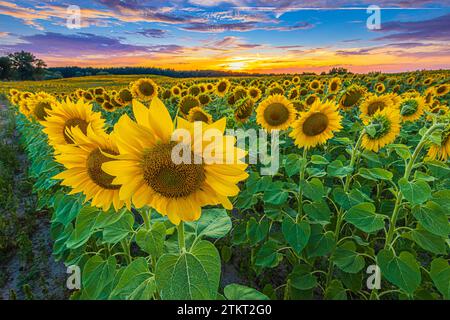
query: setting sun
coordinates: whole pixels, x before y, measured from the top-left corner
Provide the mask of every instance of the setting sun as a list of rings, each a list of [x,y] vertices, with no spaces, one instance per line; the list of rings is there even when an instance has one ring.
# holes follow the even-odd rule
[[[245,69],[245,68],[247,64],[244,62],[231,62],[233,63],[229,63],[226,67],[226,69],[233,71],[239,71]]]

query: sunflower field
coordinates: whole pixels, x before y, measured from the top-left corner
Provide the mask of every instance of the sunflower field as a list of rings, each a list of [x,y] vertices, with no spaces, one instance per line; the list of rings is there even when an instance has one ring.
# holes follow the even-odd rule
[[[33,181],[33,192],[37,197],[37,209],[47,209],[51,214],[51,231],[54,259],[81,270],[81,286],[71,292],[71,299],[212,300],[268,299],[279,300],[315,299],[358,300],[450,299],[449,235],[450,231],[450,115],[449,111],[450,71],[423,71],[407,73],[328,76],[303,75],[260,77],[177,79],[158,77],[102,77],[26,83],[9,83],[0,89],[14,113],[21,144],[30,160],[28,175]],[[278,135],[279,169],[271,175],[262,174],[263,162],[250,163],[249,140],[244,148],[238,144],[230,129],[263,131],[268,137],[267,148],[274,147],[273,136]],[[188,156],[200,161],[173,163],[173,153],[177,145],[172,137],[179,128],[193,135]],[[222,152],[201,152],[205,142],[194,139],[202,136],[213,129]]]

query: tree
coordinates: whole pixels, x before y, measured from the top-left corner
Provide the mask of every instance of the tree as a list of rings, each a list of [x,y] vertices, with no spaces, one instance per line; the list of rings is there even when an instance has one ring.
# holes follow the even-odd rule
[[[46,71],[46,64],[43,60],[39,59],[36,59],[35,65],[34,67],[33,78],[36,80],[41,80],[45,77]]]
[[[10,59],[7,57],[0,57],[0,79],[3,80],[9,80],[12,76],[12,65]]]
[[[44,61],[35,57],[32,53],[21,51],[22,52],[17,52],[7,55],[15,72],[18,80],[27,80],[40,79],[45,73],[45,69],[46,65]]]
[[[51,72],[53,71],[46,70],[43,77],[43,80],[60,79],[64,78],[63,77],[61,73],[57,71],[55,72]]]
[[[333,67],[329,72],[330,75],[336,74],[341,75],[345,74],[350,73],[346,68],[340,67]]]

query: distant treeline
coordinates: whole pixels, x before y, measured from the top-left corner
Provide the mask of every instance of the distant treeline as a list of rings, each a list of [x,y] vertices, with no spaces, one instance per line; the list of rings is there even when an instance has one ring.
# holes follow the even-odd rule
[[[5,56],[0,56],[0,80],[41,80],[46,79],[47,75],[46,64],[43,60],[37,58],[31,53],[23,51],[12,53]]]
[[[261,76],[264,74],[252,74],[240,72],[233,72],[209,70],[180,71],[172,69],[166,69],[150,67],[116,67],[102,68],[84,67],[86,68],[72,66],[74,67],[55,67],[47,69],[52,73],[61,74],[63,78],[80,77],[94,75],[141,75],[148,74],[172,77],[177,78],[202,77],[211,77],[234,76]]]
[[[167,69],[152,67],[113,67],[103,68],[85,67],[70,66],[66,67],[57,67],[49,68],[48,71],[53,74],[64,78],[79,77],[95,75],[149,75],[147,74],[165,76],[176,78],[205,77],[224,77],[229,76],[233,77],[246,76],[283,76],[282,74],[264,73],[266,74],[258,73],[259,74],[252,73],[238,72],[209,70],[197,70],[181,71],[167,68]],[[347,69],[339,67],[338,68],[334,67],[328,71],[328,74],[333,75],[340,75],[350,73]],[[303,72],[302,75],[316,75],[312,72]],[[322,74],[327,74],[326,72],[322,72]]]

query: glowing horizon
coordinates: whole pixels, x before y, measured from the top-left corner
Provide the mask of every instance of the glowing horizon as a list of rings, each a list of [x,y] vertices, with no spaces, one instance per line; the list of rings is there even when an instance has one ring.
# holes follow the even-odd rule
[[[366,73],[371,71],[398,72],[425,69],[448,69],[450,65],[449,24],[450,8],[437,2],[416,0],[412,1],[405,7],[398,6],[394,1],[386,0],[378,1],[381,7],[393,9],[381,11],[381,30],[369,30],[365,24],[369,15],[359,1],[340,0],[336,2],[343,10],[327,6],[327,1],[314,1],[316,8],[311,10],[311,2],[306,1],[228,0],[216,2],[197,0],[184,0],[170,1],[163,5],[150,2],[97,0],[92,2],[78,0],[81,16],[80,29],[67,29],[67,6],[57,1],[37,1],[31,0],[10,2],[0,0],[0,54],[21,50],[29,51],[45,61],[49,67],[77,66],[82,67],[155,67],[179,70],[217,70],[253,73],[294,73],[326,71],[333,67],[344,67],[353,72]]]

